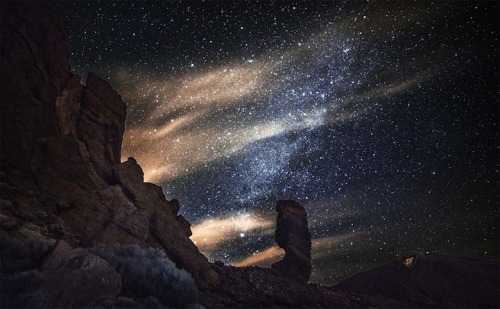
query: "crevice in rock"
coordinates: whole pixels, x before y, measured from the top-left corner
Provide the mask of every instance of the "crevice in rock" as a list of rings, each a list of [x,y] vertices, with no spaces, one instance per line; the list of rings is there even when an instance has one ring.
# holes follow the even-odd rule
[[[34,55],[36,54],[29,39],[19,30],[16,30],[16,33],[18,33],[25,43],[30,51],[30,53],[32,56],[33,63],[35,67],[40,73],[43,77],[44,76],[46,75],[45,71],[41,68],[39,64],[37,63],[36,58]]]

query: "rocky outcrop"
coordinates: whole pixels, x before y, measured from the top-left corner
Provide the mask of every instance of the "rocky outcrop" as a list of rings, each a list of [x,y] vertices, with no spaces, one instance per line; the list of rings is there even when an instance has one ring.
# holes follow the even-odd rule
[[[177,265],[191,273],[200,288],[206,288],[218,278],[206,259],[191,241],[189,223],[179,214],[179,202],[166,200],[161,187],[144,182],[142,169],[132,157],[120,164],[122,137],[124,132],[126,112],[125,103],[108,82],[89,72],[84,86],[79,77],[71,73],[68,63],[69,56],[65,30],[56,15],[46,4],[37,2],[2,2],[1,19],[1,45],[2,84],[0,164],[0,212],[2,232],[7,232],[14,237],[28,225],[35,226],[41,237],[64,240],[74,247],[85,247],[97,245],[136,244],[141,246],[162,248]]]
[[[46,193],[63,198],[64,202],[72,203],[71,198],[82,189],[96,189],[105,187],[111,180],[113,166],[120,163],[121,148],[126,112],[124,103],[119,96],[108,83],[93,74],[89,73],[86,86],[81,86],[79,77],[73,75],[69,77],[66,86],[55,100],[56,117],[58,130],[55,134],[38,137],[30,164],[32,173],[36,177],[37,185]]]
[[[68,244],[63,241],[59,241],[42,266],[42,274],[45,278],[41,291],[51,299],[51,303],[57,307],[64,308],[79,307],[103,299],[113,297],[119,294],[122,288],[121,277],[109,263],[103,259],[81,248],[72,249]]]
[[[377,268],[360,273],[338,284],[333,288],[359,294],[372,303],[382,308],[392,307],[399,308],[500,308],[500,263],[496,261],[487,261],[443,255],[423,254],[411,254],[400,260],[392,262]]]
[[[31,178],[30,165],[38,138],[58,135],[58,126],[56,120],[56,99],[62,92],[71,76],[68,62],[69,54],[66,43],[66,33],[63,26],[55,13],[46,5],[14,1],[10,2],[2,1],[0,34],[1,40],[1,84],[2,100],[0,118],[1,137],[0,142],[0,160],[3,172],[16,173],[17,177]]]
[[[311,235],[308,228],[307,215],[306,211],[301,205],[294,201],[288,200],[279,200],[275,209],[278,213],[276,235],[276,243],[285,250],[285,255],[282,260],[272,265],[272,268],[279,270],[300,282],[307,283],[311,274]]]
[[[221,279],[218,283],[212,286],[201,295],[200,303],[207,308],[366,308],[373,307],[361,298],[351,293],[313,284],[303,284],[275,269],[256,267],[239,267],[225,266],[219,263],[214,267]]]
[[[215,282],[218,278],[216,273],[210,268],[207,258],[200,253],[194,243],[189,240],[190,228],[186,226],[185,219],[181,216],[177,216],[177,211],[179,211],[179,203],[175,200],[169,203],[166,199],[161,188],[153,184],[143,182],[143,171],[134,159],[130,157],[127,161],[113,167],[113,172],[114,178],[123,188],[126,194],[133,203],[137,210],[137,215],[142,214],[142,218],[148,218],[148,222],[141,222],[141,226],[149,227],[149,231],[154,239],[163,247],[170,259],[176,263],[179,267],[184,268],[192,274],[196,281],[199,288],[206,289],[210,283]],[[119,226],[128,226],[123,223]]]
[[[120,96],[110,86],[107,82],[99,78],[93,74],[89,72],[86,82],[86,86],[83,91],[82,98],[82,107],[78,124],[78,138],[83,141],[89,150],[90,158],[94,165],[98,175],[107,181],[111,176],[111,170],[114,165],[120,163],[122,138],[124,132],[126,112],[125,105]]]
[[[189,222],[178,214],[180,205],[177,200],[167,201],[160,186],[144,182],[142,169],[132,157],[120,164],[122,136],[126,114],[125,104],[109,83],[90,73],[83,86],[79,77],[71,73],[68,63],[69,56],[64,28],[53,11],[45,3],[24,1],[8,2],[1,3],[0,53],[1,73],[0,140],[0,235],[25,243],[57,244],[42,265],[38,248],[2,251],[2,258],[6,256],[19,266],[14,273],[1,274],[5,280],[18,279],[14,294],[0,293],[0,304],[10,295],[20,298],[34,286],[50,298],[56,307],[78,307],[92,304],[101,298],[115,298],[127,303],[121,292],[121,277],[102,259],[83,248],[117,245],[137,245],[143,248],[161,248],[177,266],[189,272],[202,292],[201,303],[209,308],[228,307],[276,307],[280,308],[299,307],[365,307],[371,305],[351,292],[363,293],[375,303],[384,306],[414,305],[419,306],[499,306],[494,297],[498,294],[498,263],[481,264],[467,260],[414,258],[375,272],[362,274],[331,289],[307,283],[311,272],[311,240],[305,210],[294,201],[279,201],[276,209],[278,213],[276,241],[286,252],[284,259],[268,269],[254,267],[239,268],[210,264],[189,238],[191,234]],[[37,280],[35,285],[18,284],[29,273]],[[28,255],[34,255],[28,269],[23,268]],[[29,304],[42,306],[32,294]]]

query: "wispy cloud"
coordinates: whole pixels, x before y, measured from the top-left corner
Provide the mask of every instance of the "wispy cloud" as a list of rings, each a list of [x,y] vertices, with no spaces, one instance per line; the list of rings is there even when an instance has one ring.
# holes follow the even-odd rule
[[[200,251],[210,257],[214,251],[218,250],[218,247],[223,245],[231,240],[244,237],[249,233],[259,233],[264,235],[268,235],[274,233],[275,222],[273,219],[264,217],[254,213],[238,213],[204,220],[199,223],[194,225],[191,227],[193,235],[191,236],[191,240],[197,245]]]
[[[362,238],[363,233],[359,232],[353,233],[349,232],[338,235],[312,239],[312,259],[319,259],[328,256],[332,256],[336,249],[340,248],[341,245],[348,245]],[[268,267],[272,264],[280,260],[284,257],[284,250],[275,245],[255,252],[251,255],[238,261],[231,262],[230,264],[237,267],[256,266]]]
[[[399,12],[398,5],[390,5],[387,10],[375,11],[365,16],[349,16],[329,22],[297,45],[277,48],[251,60],[233,61],[225,65],[212,68],[190,68],[190,72],[174,76],[165,75],[142,80],[140,72],[125,70],[117,71],[117,81],[127,86],[120,90],[129,106],[130,116],[123,144],[123,157],[134,156],[144,169],[146,180],[157,182],[173,179],[190,173],[215,160],[232,156],[244,150],[251,143],[290,132],[313,129],[324,125],[349,121],[372,110],[372,102],[408,91],[424,82],[439,69],[432,65],[425,65],[428,54],[414,60],[424,64],[419,72],[411,71],[412,63],[390,66],[376,56],[367,62],[359,57],[367,57],[358,51],[369,48],[366,44],[383,36],[390,36],[391,29],[404,28],[413,25],[410,19],[397,19]],[[418,17],[421,11],[418,5],[410,5],[404,15]],[[386,30],[373,33],[366,31],[374,19]],[[384,23],[387,13],[392,11],[393,21]],[[320,77],[317,72],[324,72]]]
[[[251,255],[243,259],[238,261],[232,262],[230,264],[237,267],[256,266],[262,266],[267,267],[276,262],[280,260],[284,257],[284,250],[276,245],[267,248],[261,251],[256,251]]]

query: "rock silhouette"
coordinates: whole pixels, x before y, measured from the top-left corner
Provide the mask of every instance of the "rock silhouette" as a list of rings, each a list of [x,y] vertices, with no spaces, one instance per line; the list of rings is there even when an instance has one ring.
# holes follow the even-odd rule
[[[291,200],[281,200],[277,202],[276,210],[278,213],[276,235],[276,243],[285,250],[285,255],[282,260],[272,265],[272,268],[279,270],[300,282],[307,283],[311,274],[311,235],[308,228],[307,214],[304,208],[296,202]]]
[[[407,308],[496,308],[500,307],[500,263],[497,262],[435,254],[409,254],[403,259],[389,263],[380,267],[357,274],[335,286],[334,288],[361,294],[372,303],[380,307]]]
[[[357,275],[332,288],[307,283],[311,274],[311,235],[308,230],[307,213],[297,202],[286,200],[276,203],[277,219],[276,241],[285,251],[285,257],[270,268],[251,267],[241,268],[209,263],[190,239],[190,223],[179,214],[180,204],[178,200],[167,201],[160,186],[144,182],[143,170],[133,157],[121,162],[121,146],[126,114],[125,103],[108,82],[89,72],[84,86],[80,78],[70,72],[66,33],[58,17],[44,2],[2,2],[0,23],[1,72],[0,151],[0,242],[6,236],[25,245],[9,252],[2,251],[2,257],[10,253],[18,272],[7,273],[8,278],[25,277],[30,274],[42,281],[38,289],[53,302],[50,306],[65,307],[79,307],[90,306],[100,300],[140,307],[140,303],[120,296],[121,285],[120,276],[107,262],[88,251],[88,247],[137,244],[138,248],[160,248],[176,266],[190,273],[201,292],[200,303],[208,308],[279,308],[302,307],[312,308],[393,306],[436,307],[499,307],[499,263],[442,256],[417,256]],[[44,253],[42,262],[38,249],[29,247],[30,242],[52,246],[52,251]],[[6,285],[0,285],[0,304],[9,296],[26,297],[16,291],[5,293]],[[7,264],[2,259],[2,279]],[[31,294],[31,304],[41,306]],[[30,269],[23,269],[28,260]]]
[[[2,226],[8,227],[11,234],[29,233],[41,238],[63,239],[73,246],[87,247],[96,245],[137,244],[143,247],[161,247],[175,263],[192,274],[199,288],[203,289],[218,279],[206,259],[189,238],[190,233],[189,224],[182,216],[178,216],[179,203],[166,200],[161,187],[144,182],[142,169],[133,158],[121,164],[121,147],[126,115],[125,103],[109,83],[90,72],[83,86],[79,77],[71,73],[68,63],[69,55],[65,29],[55,14],[44,2],[2,2],[1,28],[2,100],[1,109],[0,186],[2,190]]]

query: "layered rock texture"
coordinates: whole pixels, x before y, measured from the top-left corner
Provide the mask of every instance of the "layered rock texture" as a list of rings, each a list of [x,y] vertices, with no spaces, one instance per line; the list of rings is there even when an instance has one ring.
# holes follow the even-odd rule
[[[189,238],[190,232],[189,224],[182,216],[178,216],[179,202],[166,200],[161,188],[151,183],[144,183],[142,169],[132,157],[120,164],[122,138],[126,115],[125,104],[110,84],[90,72],[83,86],[79,77],[70,73],[66,34],[63,26],[52,10],[43,4],[27,2],[3,2],[1,13],[1,75],[2,95],[1,102],[0,187],[1,191],[0,226],[4,232],[20,237],[37,237],[51,240],[62,239],[72,246],[88,247],[98,244],[138,244],[143,247],[161,247],[177,265],[192,274],[199,288],[203,289],[217,281],[217,274]]]
[[[276,269],[300,282],[305,283],[309,280],[311,273],[311,235],[308,228],[307,214],[304,208],[296,202],[291,200],[279,200],[275,209],[278,213],[277,222],[277,226],[275,238],[278,245],[285,250],[285,255],[282,260],[272,265],[272,268]]]

